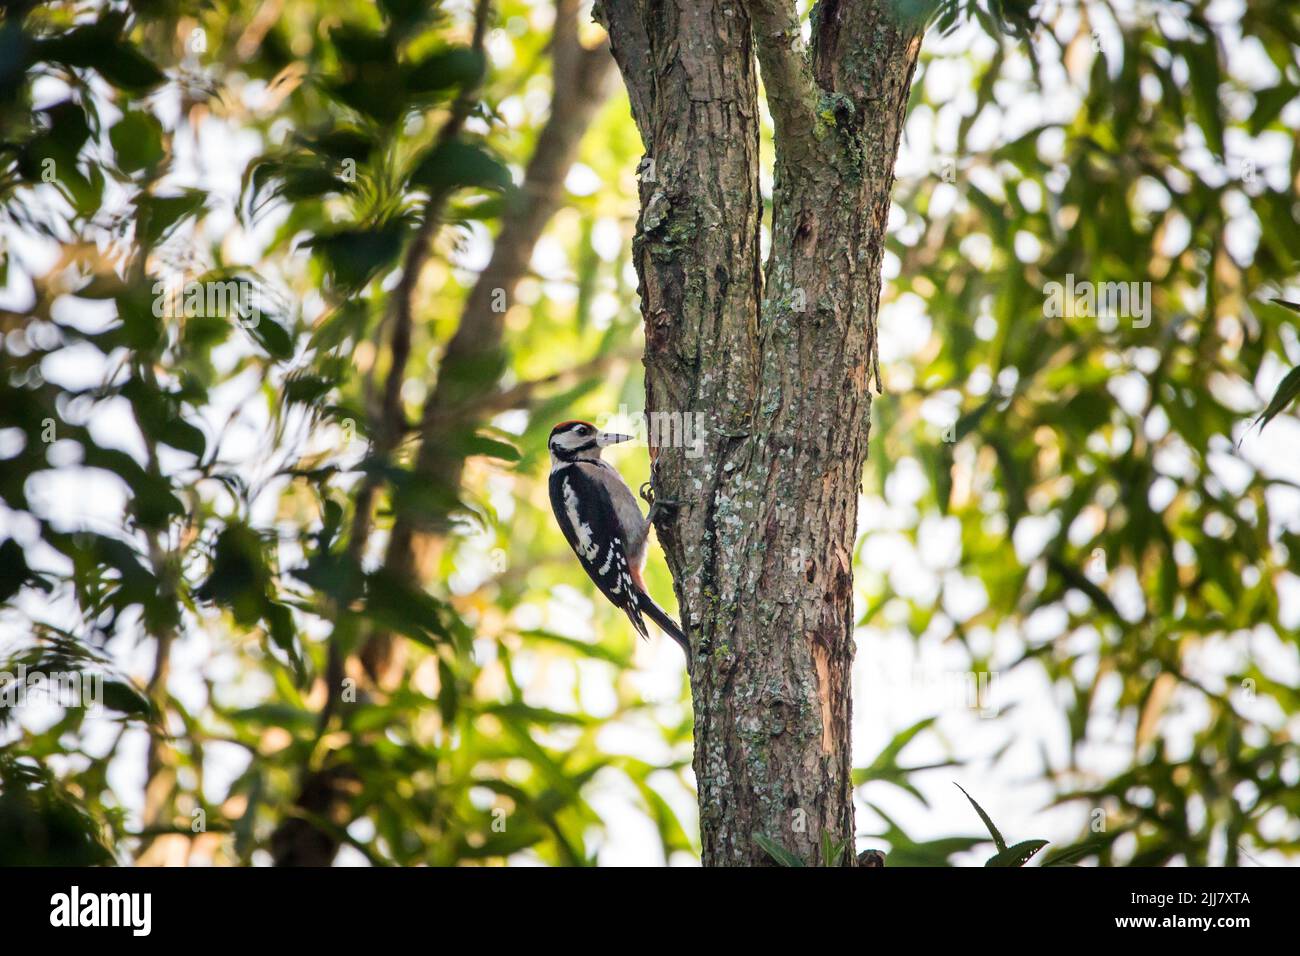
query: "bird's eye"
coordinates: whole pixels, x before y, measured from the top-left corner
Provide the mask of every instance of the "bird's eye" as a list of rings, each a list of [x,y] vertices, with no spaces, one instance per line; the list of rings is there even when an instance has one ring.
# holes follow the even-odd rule
[[[584,426],[580,429],[580,433],[584,435],[590,434],[593,430],[588,426]]]

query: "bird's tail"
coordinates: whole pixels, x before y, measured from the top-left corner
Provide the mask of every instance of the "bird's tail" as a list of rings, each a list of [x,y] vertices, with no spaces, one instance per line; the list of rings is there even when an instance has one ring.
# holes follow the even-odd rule
[[[641,611],[653,621],[659,628],[676,642],[683,650],[686,655],[688,666],[691,661],[691,650],[690,645],[683,631],[668,613],[658,606],[643,590],[639,596],[638,604]]]

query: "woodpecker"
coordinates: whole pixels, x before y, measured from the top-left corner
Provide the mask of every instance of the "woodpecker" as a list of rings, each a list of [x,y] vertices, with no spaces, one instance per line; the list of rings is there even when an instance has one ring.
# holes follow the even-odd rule
[[[626,613],[641,637],[649,638],[643,614],[680,645],[690,661],[690,646],[680,627],[646,592],[641,572],[645,562],[650,518],[643,515],[634,494],[615,468],[600,458],[603,447],[629,440],[634,436],[603,432],[585,421],[566,421],[553,427],[548,443],[552,464],[549,482],[550,499],[557,522],[588,575],[610,602]]]

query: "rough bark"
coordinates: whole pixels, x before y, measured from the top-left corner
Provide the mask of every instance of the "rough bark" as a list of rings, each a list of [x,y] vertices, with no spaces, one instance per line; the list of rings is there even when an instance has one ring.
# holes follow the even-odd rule
[[[850,737],[853,606],[852,566],[858,495],[868,439],[882,256],[894,164],[922,27],[899,19],[887,2],[821,0],[812,16],[813,49],[805,51],[791,0],[605,0],[598,10],[626,84],[654,177],[643,178],[635,255],[646,331],[647,413],[691,416],[703,426],[703,455],[688,447],[652,447],[658,494],[679,504],[656,523],[696,658],[691,681],[704,864],[754,864],[768,861],[754,838],[763,834],[810,862],[822,863],[821,834],[848,844],[844,864],[855,862]],[[776,138],[771,250],[760,271],[756,57],[761,65]]]

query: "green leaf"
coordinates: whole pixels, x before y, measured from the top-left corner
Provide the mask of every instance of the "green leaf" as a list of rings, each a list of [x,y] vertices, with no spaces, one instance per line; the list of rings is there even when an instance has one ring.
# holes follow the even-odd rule
[[[546,708],[534,707],[521,702],[509,702],[507,703],[490,703],[477,709],[479,713],[491,714],[545,727],[564,725],[584,726],[594,723],[594,719],[582,713],[567,713]]]
[[[621,667],[631,666],[627,656],[608,649],[602,645],[589,643],[585,641],[543,630],[527,630],[518,632],[520,637],[526,640],[543,642],[564,647],[573,651],[579,655],[602,660]]]
[[[34,584],[47,592],[51,589],[50,585],[32,571],[27,564],[21,546],[14,539],[5,539],[0,545],[0,603],[6,602],[17,593],[25,585]]]
[[[294,343],[292,335],[282,324],[269,316],[260,315],[255,325],[248,326],[250,334],[273,360],[286,361],[294,356]]]
[[[0,750],[0,856],[9,866],[101,866],[114,864],[114,857],[103,842],[106,828],[44,767],[34,768],[25,760],[20,761]]]
[[[378,0],[379,7],[394,29],[403,35],[431,16],[433,11],[438,11],[438,4],[430,4],[422,0]]]
[[[854,787],[874,782],[883,782],[893,784],[909,793],[925,806],[929,805],[922,792],[915,787],[909,779],[910,775],[921,770],[938,769],[948,766],[953,766],[957,763],[951,760],[917,767],[900,765],[898,761],[902,751],[919,734],[933,725],[937,718],[932,717],[921,720],[899,732],[868,767],[855,768],[851,774]]]
[[[109,137],[116,155],[118,168],[129,173],[151,168],[161,162],[164,157],[161,125],[151,114],[133,111],[127,113],[110,130]]]
[[[1262,132],[1279,116],[1282,111],[1297,95],[1297,89],[1292,85],[1284,82],[1275,87],[1255,92],[1255,106],[1250,115],[1249,125],[1252,136],[1257,136]]]
[[[186,219],[200,212],[204,205],[205,194],[198,190],[188,190],[177,196],[165,196],[145,195],[138,202],[137,236],[142,245],[151,246],[165,238]]]
[[[658,832],[665,861],[676,851],[691,852],[693,848],[690,839],[672,807],[657,791],[646,782],[645,773],[629,771],[629,775],[641,795],[649,814],[654,821]]]
[[[133,45],[126,42],[119,42],[109,53],[107,57],[97,62],[96,68],[105,79],[121,89],[138,94],[150,91],[165,81],[166,77],[162,71]]]
[[[484,456],[511,462],[518,462],[521,458],[521,453],[513,444],[480,434],[474,434],[458,439],[455,443],[455,450],[466,457],[475,456]]]
[[[288,403],[312,405],[327,395],[338,384],[333,380],[320,376],[299,373],[286,377],[284,395]]]
[[[250,626],[262,617],[270,584],[270,572],[265,563],[264,542],[254,530],[245,525],[228,525],[218,536],[214,548],[211,574],[196,592],[196,597],[230,609],[239,625]]]
[[[295,676],[301,680],[306,674],[296,641],[292,615],[288,606],[267,600],[264,605],[263,615],[267,632],[273,644],[282,650],[289,658],[295,670]]]
[[[1174,49],[1183,54],[1188,66],[1191,91],[1197,120],[1203,131],[1209,148],[1222,160],[1225,154],[1225,127],[1219,94],[1221,77],[1216,38],[1211,36],[1202,42],[1186,41],[1173,44]]]
[[[313,712],[286,704],[263,704],[224,713],[225,717],[234,723],[250,725],[255,728],[264,727],[277,727],[304,732],[308,731],[315,726],[318,717]]]
[[[489,189],[506,189],[512,185],[512,179],[508,169],[480,146],[452,140],[438,145],[419,163],[411,176],[412,183],[433,190],[449,190],[458,187],[477,187]]]
[[[395,220],[382,226],[369,229],[344,229],[316,236],[304,244],[321,254],[338,286],[346,291],[360,289],[381,270],[386,271],[394,266],[401,251],[406,233],[406,223],[401,220]]]
[[[415,93],[431,92],[457,86],[466,86],[478,81],[483,74],[485,63],[483,56],[475,50],[465,47],[454,47],[434,52],[406,68],[406,88]]]
[[[102,703],[108,709],[132,716],[148,719],[152,719],[154,712],[153,704],[145,694],[129,682],[116,680],[105,680],[103,684]]]
[[[183,420],[178,417],[167,421],[158,433],[158,441],[177,449],[191,454],[200,459],[204,456],[206,448],[206,438],[202,430],[190,423]]]
[[[438,707],[444,726],[450,728],[454,727],[460,704],[460,689],[455,673],[445,659],[440,657],[438,661],[439,686],[438,693]]]
[[[1003,849],[986,862],[985,867],[1021,867],[1049,843],[1045,840],[1028,840]]]
[[[1096,854],[1102,849],[1102,845],[1096,841],[1089,841],[1074,846],[1063,848],[1050,855],[1043,863],[1044,867],[1069,865],[1076,861]]]
[[[366,599],[364,612],[367,617],[430,648],[436,649],[440,644],[448,642],[452,636],[443,617],[445,606],[435,598],[421,589],[409,586],[393,571],[382,568],[366,576]]]
[[[131,402],[138,422],[147,437],[193,455],[197,458],[202,458],[206,448],[206,439],[202,430],[180,417],[178,400],[175,396],[146,384],[142,379],[134,378],[127,381],[121,388],[121,395]]]
[[[125,11],[112,11],[101,17],[98,21],[68,30],[56,36],[44,39],[35,45],[34,56],[36,60],[47,60],[78,68],[95,70],[111,84],[132,93],[144,93],[162,83],[166,77],[158,68],[122,35],[127,19]]]
[[[999,851],[1005,851],[1007,846],[1002,836],[993,823],[991,819],[982,808],[959,784],[955,784],[967,798],[976,811],[986,827]]]
[[[344,194],[354,190],[354,184],[342,179],[341,160],[356,157],[345,155],[339,159],[304,153],[285,158],[257,160],[246,171],[242,188],[248,214],[254,218],[273,200],[282,200],[292,203],[321,198],[331,194]]]
[[[805,863],[796,855],[762,833],[753,836],[755,844],[767,854],[777,864],[784,867],[804,867]]]
[[[299,141],[316,153],[322,154],[337,162],[347,159],[353,159],[359,162],[370,155],[379,146],[379,141],[372,135],[352,126],[341,126],[318,135],[314,138],[305,138]]]
[[[823,829],[820,843],[821,847],[822,867],[840,867],[844,853],[848,845],[848,841],[834,841],[829,831]]]
[[[1268,405],[1255,422],[1262,429],[1275,417],[1286,409],[1300,394],[1300,365],[1288,372],[1280,383]],[[1294,304],[1273,300],[1280,304],[1295,308]]]
[[[408,98],[403,95],[403,79],[396,58],[396,37],[391,34],[376,32],[354,24],[343,24],[330,30],[330,38],[337,50],[341,75],[324,83],[323,87],[330,95],[359,113],[387,126],[397,121],[408,106]]]

